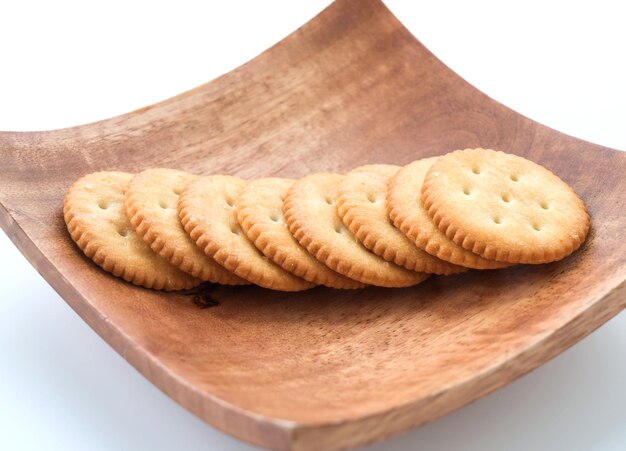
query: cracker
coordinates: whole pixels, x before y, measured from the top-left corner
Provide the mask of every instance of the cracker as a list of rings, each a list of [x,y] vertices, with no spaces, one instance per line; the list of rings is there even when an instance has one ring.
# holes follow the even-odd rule
[[[465,271],[466,268],[449,263],[432,256],[418,247],[391,223],[386,207],[386,195],[389,182],[401,167],[395,166],[395,172],[388,167],[382,169],[372,168],[370,172],[351,172],[345,176],[338,189],[336,201],[339,215],[352,234],[368,249],[386,260],[413,271],[440,274],[450,274]]]
[[[419,247],[435,257],[457,265],[478,269],[492,269],[508,266],[507,264],[486,259],[463,248],[446,237],[437,227],[428,214],[421,201],[421,190],[423,181],[427,171],[438,158],[434,157],[416,161],[400,169],[389,185],[387,196],[387,208],[393,224]]]
[[[126,215],[124,205],[124,189],[132,178],[132,174],[121,172],[97,172],[85,176],[76,181],[67,192],[64,202],[64,217],[69,233],[80,249],[91,259],[105,270],[127,281],[147,288],[162,289],[167,291],[191,288],[199,284],[200,280],[176,268],[155,253],[150,248],[134,231]]]
[[[263,254],[287,271],[317,285],[323,285],[333,288],[360,288],[364,285],[337,273],[326,266],[310,255],[291,234],[284,219],[282,211],[285,195],[294,182],[293,180],[278,178],[267,178],[251,181],[238,199],[238,221],[246,235]]]
[[[428,171],[422,189],[423,202],[434,222],[447,237],[459,245],[486,258],[513,263],[546,263],[562,259],[578,249],[587,235],[590,225],[590,219],[583,202],[568,185],[546,168],[521,157],[493,150],[478,148],[457,151],[441,157]]]
[[[181,225],[177,210],[179,195],[187,184],[198,177],[182,171],[171,169],[158,168],[147,170],[135,175],[131,180],[125,191],[126,212],[132,226],[137,233],[153,250],[174,266],[204,281],[229,285],[245,284],[247,282],[231,273],[203,252],[187,234]]]
[[[399,287],[415,285],[425,279],[428,275],[411,271],[386,261],[368,250],[353,236],[340,219],[335,206],[335,197],[343,176],[338,174],[321,173],[307,176],[293,184],[286,195],[283,211],[285,218],[294,237],[317,259],[335,271],[366,284],[390,287]]]
[[[265,257],[244,234],[237,221],[237,199],[244,191],[248,182],[235,177],[215,175],[194,180],[183,190],[179,200],[179,216],[184,229],[196,243],[207,255],[238,276],[263,287],[283,291],[298,291],[310,288],[314,285],[289,273]]]

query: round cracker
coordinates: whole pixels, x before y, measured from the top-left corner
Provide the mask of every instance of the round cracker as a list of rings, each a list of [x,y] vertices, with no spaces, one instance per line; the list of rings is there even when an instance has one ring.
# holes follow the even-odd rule
[[[186,232],[207,255],[241,278],[266,288],[283,291],[300,291],[310,288],[314,285],[287,272],[264,256],[244,234],[237,220],[237,200],[246,188],[248,182],[236,177],[216,175],[198,178],[186,186],[179,199],[179,217]]]
[[[69,233],[80,249],[91,259],[105,270],[131,283],[148,288],[170,291],[191,288],[200,284],[200,280],[176,268],[155,253],[151,249],[134,231],[126,215],[124,205],[124,189],[132,178],[132,174],[121,172],[97,172],[85,176],[76,181],[67,192],[64,202],[64,217]]]
[[[157,253],[171,264],[201,280],[220,284],[235,285],[248,283],[231,273],[203,252],[182,228],[177,209],[179,196],[185,186],[198,176],[174,169],[157,168],[143,171],[132,178],[125,191],[126,212],[132,226],[139,236]]]
[[[389,166],[382,169],[372,168],[365,172],[352,172],[346,175],[339,186],[337,194],[337,210],[341,219],[355,237],[368,249],[386,260],[413,271],[440,274],[449,274],[458,273],[466,270],[466,268],[448,263],[433,256],[419,248],[391,223],[386,206],[386,195],[389,182],[401,167],[395,166],[395,173]]]
[[[565,182],[544,167],[521,157],[494,150],[478,148],[455,151],[438,159],[428,171],[422,189],[423,203],[434,222],[447,237],[459,245],[486,258],[513,263],[546,263],[562,259],[578,249],[586,237],[591,222],[583,202]]]
[[[278,178],[267,178],[249,182],[246,188],[238,199],[238,221],[246,235],[263,254],[287,271],[317,285],[324,285],[332,288],[349,289],[362,288],[364,285],[337,273],[326,266],[310,255],[294,238],[289,231],[282,212],[285,196],[288,190],[293,185],[294,180]]]
[[[421,190],[424,178],[428,170],[437,159],[437,157],[433,157],[416,161],[400,169],[389,185],[387,196],[387,206],[390,217],[394,225],[420,248],[440,259],[458,265],[478,269],[491,269],[505,267],[509,264],[486,259],[463,248],[446,237],[444,233],[440,231],[431,219],[421,201]]]
[[[286,195],[283,211],[285,218],[294,237],[317,259],[335,271],[366,284],[389,287],[401,287],[414,285],[426,279],[428,275],[411,271],[386,261],[368,250],[353,236],[340,219],[335,206],[335,197],[343,176],[338,174],[321,173],[307,176],[293,184]]]

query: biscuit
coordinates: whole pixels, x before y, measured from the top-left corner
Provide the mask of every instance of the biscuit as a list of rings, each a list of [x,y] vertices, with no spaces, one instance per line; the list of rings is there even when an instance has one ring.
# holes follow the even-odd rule
[[[426,279],[428,275],[411,271],[386,261],[368,250],[354,237],[340,219],[335,204],[335,197],[343,176],[338,174],[322,173],[307,176],[293,184],[286,195],[283,212],[291,233],[309,253],[335,271],[362,283],[388,287],[401,287],[414,285]]]
[[[148,288],[170,291],[191,288],[199,284],[200,280],[176,268],[151,250],[149,246],[135,233],[126,215],[124,205],[124,189],[132,178],[132,174],[121,172],[97,172],[85,176],[76,181],[67,192],[64,202],[64,217],[69,233],[80,249],[91,259],[105,270],[131,283]]]
[[[435,257],[457,265],[478,269],[493,269],[508,266],[508,264],[486,259],[463,248],[446,237],[444,233],[439,230],[428,214],[421,201],[421,189],[425,174],[438,157],[433,157],[416,161],[400,169],[389,185],[387,196],[387,208],[393,224],[419,247]]]
[[[346,175],[338,188],[336,202],[339,215],[352,234],[368,249],[386,260],[413,271],[440,274],[450,274],[465,271],[466,268],[449,263],[432,256],[418,247],[391,223],[386,207],[386,195],[389,182],[400,167],[396,166],[395,171],[385,168],[381,171],[377,168],[372,168],[373,172],[352,172]]]
[[[186,186],[179,199],[178,212],[184,229],[204,252],[231,272],[248,281],[266,288],[283,291],[299,291],[313,287],[313,284],[291,274],[265,257],[244,234],[237,220],[237,199],[244,191],[248,182],[236,177],[216,175],[196,179]]]
[[[317,285],[323,285],[333,288],[360,288],[364,285],[337,273],[326,266],[310,255],[291,234],[284,219],[282,211],[285,195],[294,182],[293,180],[278,178],[266,178],[249,182],[247,187],[239,197],[238,202],[238,222],[246,235],[263,254],[287,271]]]
[[[125,200],[126,212],[132,226],[137,233],[153,250],[174,266],[204,281],[230,285],[243,284],[247,282],[231,273],[203,252],[187,234],[181,225],[177,210],[179,195],[187,184],[198,177],[179,170],[159,168],[143,171],[132,178],[125,191]]]
[[[445,155],[437,160],[427,173],[422,190],[423,203],[434,222],[447,237],[462,247],[486,258],[513,263],[546,263],[562,259],[578,249],[585,238],[590,226],[590,219],[583,202],[568,185],[546,168],[521,157],[493,150],[479,148],[461,150]]]

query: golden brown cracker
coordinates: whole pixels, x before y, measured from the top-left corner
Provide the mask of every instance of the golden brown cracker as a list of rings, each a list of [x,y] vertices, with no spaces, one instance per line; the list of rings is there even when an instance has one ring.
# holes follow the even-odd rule
[[[285,195],[295,181],[281,178],[266,178],[249,182],[246,188],[238,199],[238,222],[246,235],[262,253],[284,269],[297,276],[317,285],[323,285],[333,288],[360,288],[364,285],[337,273],[310,255],[290,233],[282,212]]]
[[[428,275],[411,271],[386,261],[368,250],[354,237],[340,219],[335,204],[335,197],[343,176],[338,174],[321,173],[307,176],[293,184],[286,195],[283,211],[291,233],[309,253],[335,271],[366,284],[390,287],[412,286],[423,281]]]
[[[446,237],[437,227],[428,214],[421,201],[421,190],[423,181],[427,171],[438,158],[433,157],[416,161],[400,169],[389,185],[387,196],[387,208],[393,224],[419,247],[435,257],[457,265],[478,269],[491,269],[505,267],[509,264],[486,259],[463,248]]]
[[[80,249],[97,264],[114,275],[134,284],[153,289],[162,289],[167,291],[191,288],[199,284],[200,280],[174,267],[154,252],[150,248],[134,231],[126,215],[124,205],[124,189],[132,178],[132,174],[121,172],[97,172],[85,176],[76,181],[67,192],[64,203],[64,217],[69,233]]]
[[[479,148],[456,151],[439,158],[428,171],[422,189],[423,203],[434,222],[447,237],[462,247],[486,258],[513,263],[546,263],[562,259],[577,250],[586,237],[591,222],[583,202],[569,186],[550,171],[542,166],[518,156],[488,149]]]
[[[241,278],[266,288],[284,291],[298,291],[310,288],[314,285],[289,273],[265,257],[244,234],[237,220],[237,201],[249,182],[236,177],[216,175],[193,180],[183,191],[179,200],[179,217],[186,232],[207,255]]]
[[[132,178],[125,191],[126,212],[132,226],[137,233],[152,249],[171,264],[201,280],[216,283],[231,285],[244,284],[248,282],[231,273],[202,251],[183,229],[177,211],[179,195],[187,184],[198,177],[179,170],[160,168],[146,170],[137,174]]]
[[[394,176],[381,174],[394,174],[400,169],[396,165],[395,170],[385,170],[381,173],[374,167],[373,171],[357,172],[352,172],[346,175],[339,186],[337,193],[337,210],[341,219],[355,237],[368,249],[386,260],[413,271],[440,274],[450,274],[465,271],[466,268],[449,263],[439,259],[418,248],[412,241],[392,224],[386,207],[386,195],[389,182]]]

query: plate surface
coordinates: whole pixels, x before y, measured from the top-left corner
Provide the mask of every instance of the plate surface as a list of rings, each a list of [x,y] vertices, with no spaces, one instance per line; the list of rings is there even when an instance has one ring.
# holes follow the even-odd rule
[[[247,64],[210,83],[169,100],[120,117],[80,127],[49,132],[0,134],[0,224],[18,247],[86,322],[154,384],[204,420],[235,436],[268,447],[288,449],[342,448],[378,440],[441,416],[509,382],[551,358],[612,317],[626,305],[626,245],[622,237],[626,226],[626,154],[577,140],[544,127],[498,104],[463,81],[433,56],[377,1],[340,0],[298,31]],[[202,174],[221,172],[252,178],[272,175],[296,177],[315,171],[343,171],[368,162],[404,164],[418,158],[474,146],[492,147],[519,154],[545,165],[571,184],[586,202],[592,216],[592,232],[582,249],[566,260],[555,264],[433,278],[420,287],[397,290],[371,288],[348,293],[319,288],[300,294],[277,293],[255,288],[214,288],[202,293],[220,302],[219,306],[200,310],[192,301],[194,294],[164,294],[136,288],[108,276],[83,257],[70,240],[61,217],[63,194],[72,181],[87,172],[110,169],[136,171],[155,166],[174,167]]]

